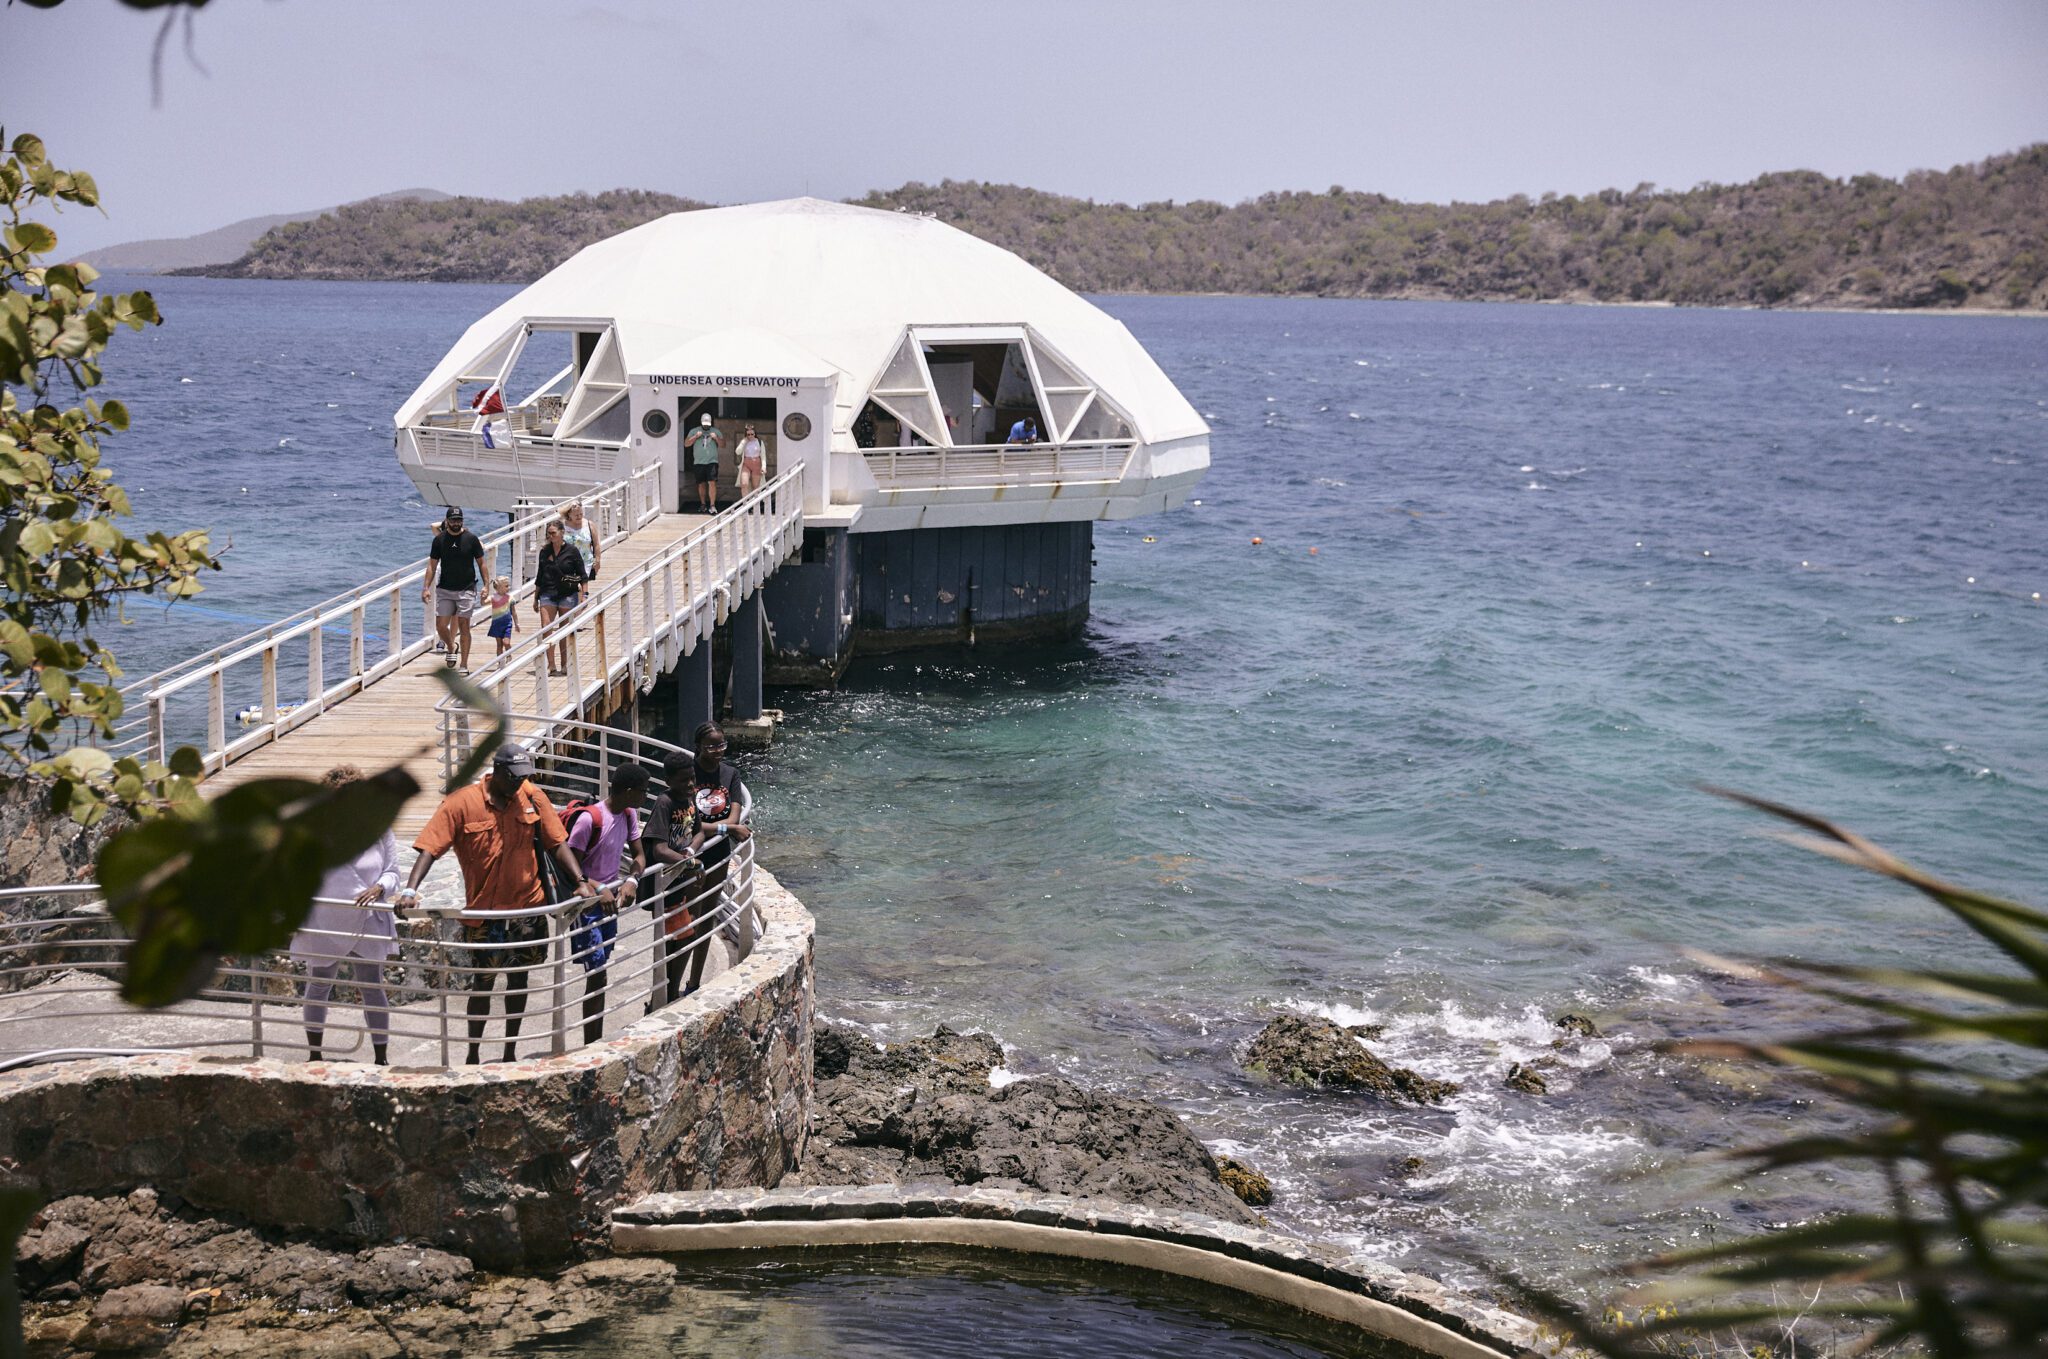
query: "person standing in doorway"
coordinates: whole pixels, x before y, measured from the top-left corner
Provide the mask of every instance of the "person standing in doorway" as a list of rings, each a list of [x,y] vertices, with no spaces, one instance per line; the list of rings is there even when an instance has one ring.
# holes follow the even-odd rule
[[[445,663],[468,672],[471,643],[471,616],[476,607],[478,587],[483,570],[484,550],[477,536],[465,528],[463,511],[458,507],[450,507],[431,545],[421,592],[422,603],[432,602],[436,629],[446,654]]]
[[[419,855],[396,902],[401,908],[418,903],[418,888],[437,859],[452,849],[462,872],[466,896],[465,917],[460,923],[461,945],[452,951],[460,977],[469,990],[467,1064],[477,1064],[494,982],[501,971],[505,978],[503,1061],[512,1062],[527,1000],[527,975],[546,959],[549,924],[538,856],[550,854],[578,899],[599,894],[567,846],[567,833],[547,796],[528,781],[535,771],[530,751],[510,743],[497,751],[488,777],[446,796],[413,844]]]
[[[699,506],[705,513],[716,514],[717,479],[721,465],[723,437],[713,426],[711,415],[707,412],[701,416],[699,426],[689,437],[687,444],[691,473],[696,489]]]
[[[747,424],[737,448],[739,463],[737,478],[737,491],[742,500],[753,491],[758,489],[765,483],[765,450],[753,424]]]

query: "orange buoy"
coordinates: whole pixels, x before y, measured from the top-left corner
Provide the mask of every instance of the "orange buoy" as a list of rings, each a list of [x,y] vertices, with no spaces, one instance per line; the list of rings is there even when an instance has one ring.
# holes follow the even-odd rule
[[[1317,555],[1319,551],[1318,547],[1312,546],[1308,550],[1309,555]]]
[[[1263,541],[1262,537],[1255,536],[1250,539],[1252,546],[1262,545]]]

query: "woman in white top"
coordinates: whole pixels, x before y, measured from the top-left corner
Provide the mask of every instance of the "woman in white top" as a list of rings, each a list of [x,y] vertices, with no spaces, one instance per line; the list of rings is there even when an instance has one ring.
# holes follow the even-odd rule
[[[303,1005],[309,1060],[320,1061],[327,1007],[334,982],[344,966],[348,968],[347,979],[357,987],[377,1066],[387,1065],[389,1006],[382,984],[382,964],[398,950],[392,910],[376,905],[394,893],[399,883],[398,853],[394,835],[388,829],[371,848],[325,874],[307,919],[292,941],[291,954],[307,968]],[[365,777],[356,767],[344,765],[329,771],[322,782],[339,788]]]
[[[738,446],[739,468],[737,476],[738,495],[742,499],[765,483],[765,459],[763,442],[757,436],[755,426],[750,424],[745,427],[743,436]]]
[[[572,501],[563,509],[564,541],[577,547],[584,560],[587,580],[594,581],[598,578],[601,550],[592,528],[587,522],[580,502]]]

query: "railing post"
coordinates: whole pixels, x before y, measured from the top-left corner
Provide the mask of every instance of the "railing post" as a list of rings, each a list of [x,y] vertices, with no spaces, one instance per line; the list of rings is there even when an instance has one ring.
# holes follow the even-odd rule
[[[600,801],[608,797],[611,763],[609,726],[599,725],[598,730],[598,767],[596,779],[596,796]]]
[[[263,1002],[260,977],[253,976],[249,978],[250,987],[251,1049],[253,1058],[261,1058],[264,1054],[263,1018],[262,1010]]]
[[[351,610],[351,628],[349,665],[351,677],[361,677],[365,668],[365,608],[359,601]]]
[[[309,635],[308,670],[306,699],[309,704],[318,704],[324,691],[324,647],[323,643],[324,627],[316,623]]]
[[[208,738],[208,756],[224,751],[226,744],[224,676],[222,671],[216,669],[209,675],[209,697],[207,722]]]
[[[263,721],[267,726],[277,722],[277,646],[274,642],[263,651],[261,711]]]
[[[151,694],[149,701],[149,748],[152,753],[151,757],[158,763],[167,763],[168,755],[166,748],[166,701],[161,695]]]
[[[551,948],[553,955],[553,1000],[551,1053],[561,1056],[567,1049],[567,1013],[566,1004],[568,947],[571,936],[568,926],[568,915],[554,916],[555,926]]]
[[[405,587],[400,585],[392,588],[389,597],[389,614],[386,643],[388,659],[395,659],[405,648],[402,617]]]

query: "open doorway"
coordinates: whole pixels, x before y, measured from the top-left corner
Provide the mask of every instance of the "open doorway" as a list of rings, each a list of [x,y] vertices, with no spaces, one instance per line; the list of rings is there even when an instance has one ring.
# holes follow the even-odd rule
[[[686,441],[708,414],[723,440],[717,478],[716,503],[722,508],[737,502],[738,448],[750,425],[763,447],[766,480],[773,480],[778,473],[779,402],[773,397],[682,397],[678,401],[678,463],[679,511],[690,512],[697,504]]]

